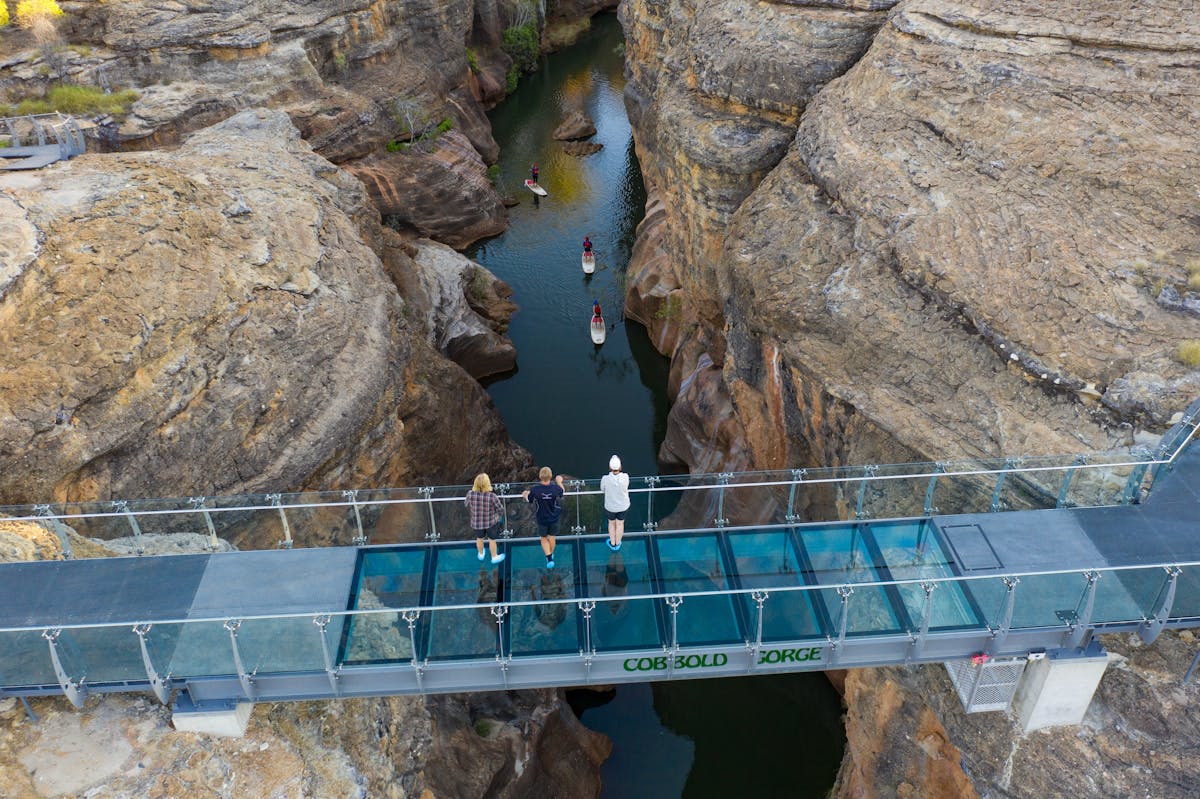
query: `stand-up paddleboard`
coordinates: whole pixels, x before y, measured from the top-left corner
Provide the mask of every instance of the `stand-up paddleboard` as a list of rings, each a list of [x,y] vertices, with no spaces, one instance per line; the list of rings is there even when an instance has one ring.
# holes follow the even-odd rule
[[[606,329],[603,317],[593,316],[590,325],[590,332],[593,343],[598,345],[604,343],[606,338]]]
[[[534,193],[540,196],[547,196],[549,193],[536,182],[530,179],[526,179],[524,182],[525,187]]]
[[[584,252],[582,255],[582,269],[585,274],[592,274],[595,270],[595,258],[594,253]]]

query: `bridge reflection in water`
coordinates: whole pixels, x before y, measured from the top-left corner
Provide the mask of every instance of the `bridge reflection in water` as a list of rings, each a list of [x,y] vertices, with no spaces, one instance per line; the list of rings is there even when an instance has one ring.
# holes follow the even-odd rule
[[[610,552],[601,533],[600,498],[593,482],[572,481],[554,569],[547,569],[538,541],[513,533],[533,527],[515,486],[506,486],[506,560],[497,567],[478,561],[472,540],[447,540],[447,533],[467,530],[462,487],[141,502],[7,509],[5,515],[42,526],[71,544],[71,530],[137,552],[186,533],[214,548],[234,540],[243,551],[0,564],[0,692],[11,695],[65,694],[78,704],[89,691],[150,691],[189,707],[220,707],[222,703],[621,682],[917,662],[1023,658],[1049,649],[1087,653],[1097,632],[1136,631],[1149,642],[1165,627],[1200,627],[1200,448],[1192,445],[1200,402],[1162,440],[1158,452],[988,463],[914,465],[645,479],[635,491],[637,514],[619,552]],[[851,520],[800,523],[800,509],[841,509]]]

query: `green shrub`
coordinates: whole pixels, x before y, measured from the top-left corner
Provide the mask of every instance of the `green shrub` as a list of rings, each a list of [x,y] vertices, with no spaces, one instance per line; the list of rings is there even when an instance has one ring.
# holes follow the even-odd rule
[[[22,115],[28,114],[49,113],[56,111],[68,114],[83,115],[105,114],[116,116],[127,114],[130,107],[139,96],[135,90],[125,90],[108,94],[96,87],[72,85],[60,85],[50,89],[45,98],[29,98],[18,103],[16,113]]]
[[[506,94],[511,94],[516,91],[519,83],[520,72],[516,64],[513,64],[510,68],[506,76]]]
[[[539,37],[536,23],[531,21],[519,27],[515,26],[507,28],[503,32],[502,49],[513,59],[514,65],[520,72],[530,72],[536,67],[540,49]]]
[[[433,134],[433,138],[434,138],[453,129],[453,120],[446,116],[437,126]]]
[[[476,732],[479,736],[485,738],[489,736],[493,728],[493,724],[491,721],[484,719],[477,719],[473,726]]]
[[[1180,343],[1177,350],[1176,357],[1180,362],[1189,367],[1195,367],[1200,366],[1200,340],[1194,339],[1190,339]]]
[[[486,174],[493,186],[497,186],[501,171],[499,164],[493,164],[487,168]]]
[[[411,146],[411,142],[396,140],[389,140],[386,145],[386,150],[389,152],[403,152],[408,150]]]
[[[480,71],[476,53],[472,49],[468,48],[466,51],[466,55],[469,67],[472,72],[478,75]]]

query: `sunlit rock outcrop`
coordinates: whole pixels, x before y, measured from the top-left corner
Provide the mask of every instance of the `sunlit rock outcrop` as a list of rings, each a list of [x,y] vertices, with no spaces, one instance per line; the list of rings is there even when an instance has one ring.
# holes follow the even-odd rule
[[[192,137],[177,151],[84,157],[34,173],[8,174],[0,179],[1,195],[22,209],[17,222],[37,230],[36,241],[12,261],[24,265],[0,298],[0,494],[7,502],[230,493],[308,487],[405,484],[416,477],[465,482],[485,459],[496,472],[518,468],[527,456],[510,443],[482,388],[409,328],[387,262],[410,257],[390,246],[360,183],[311,151],[282,112],[249,111]],[[441,405],[451,395],[464,405],[452,420]]]

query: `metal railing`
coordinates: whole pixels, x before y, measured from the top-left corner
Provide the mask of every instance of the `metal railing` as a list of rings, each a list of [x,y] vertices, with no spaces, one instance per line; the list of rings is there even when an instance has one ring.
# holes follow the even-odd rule
[[[317,613],[287,613],[146,621],[128,619],[104,623],[0,627],[2,686],[7,689],[58,684],[66,695],[80,705],[89,685],[149,684],[165,703],[173,680],[238,675],[247,699],[255,699],[255,680],[263,675],[325,671],[336,696],[339,674],[356,666],[345,652],[339,659],[337,642],[351,625],[378,621],[372,631],[387,631],[355,649],[355,663],[405,663],[413,669],[418,686],[431,658],[429,643],[419,644],[419,627],[442,624],[459,632],[459,648],[437,653],[434,661],[496,660],[505,671],[514,660],[578,656],[588,669],[599,654],[594,623],[618,602],[625,612],[636,605],[669,621],[645,640],[619,650],[626,653],[660,650],[671,657],[696,646],[682,630],[709,623],[713,606],[702,601],[714,597],[742,603],[748,616],[738,631],[706,646],[744,646],[753,665],[759,651],[784,639],[764,634],[764,613],[793,613],[802,605],[822,610],[824,621],[786,641],[811,643],[829,653],[822,666],[836,667],[841,649],[874,636],[907,639],[906,659],[920,659],[927,643],[958,636],[968,645],[985,639],[988,654],[1001,654],[1010,635],[1047,630],[1064,646],[1078,647],[1090,631],[1134,630],[1149,644],[1165,626],[1200,627],[1200,561],[1162,562],[1135,566],[1021,571],[1000,575],[954,575],[733,589],[656,592],[500,602],[388,607]],[[563,606],[563,618],[577,621],[569,652],[539,652],[520,642],[533,617],[518,611]],[[946,624],[935,619],[936,597],[968,597],[977,609],[968,623]],[[897,625],[893,616],[881,624],[869,598],[889,595],[908,608],[907,621]],[[1064,598],[1074,602],[1074,611],[1062,612]],[[1033,596],[1018,604],[1021,593]]]
[[[1074,455],[689,475],[632,477],[627,529],[643,531],[833,520],[914,517],[1012,510],[1126,505],[1143,500],[1159,471],[1170,468],[1200,425],[1200,399],[1154,450]],[[159,536],[192,533],[195,549],[218,550],[231,544],[240,550],[462,539],[472,536],[463,499],[468,485],[334,491],[48,504],[0,508],[0,518],[39,524],[59,535],[66,557],[71,553],[71,533],[114,545],[113,554],[141,554],[157,551],[147,544]],[[578,534],[605,530],[599,480],[570,479],[566,485],[563,530]],[[504,536],[534,529],[533,515],[518,493],[526,484],[498,483],[495,488],[504,501]]]

